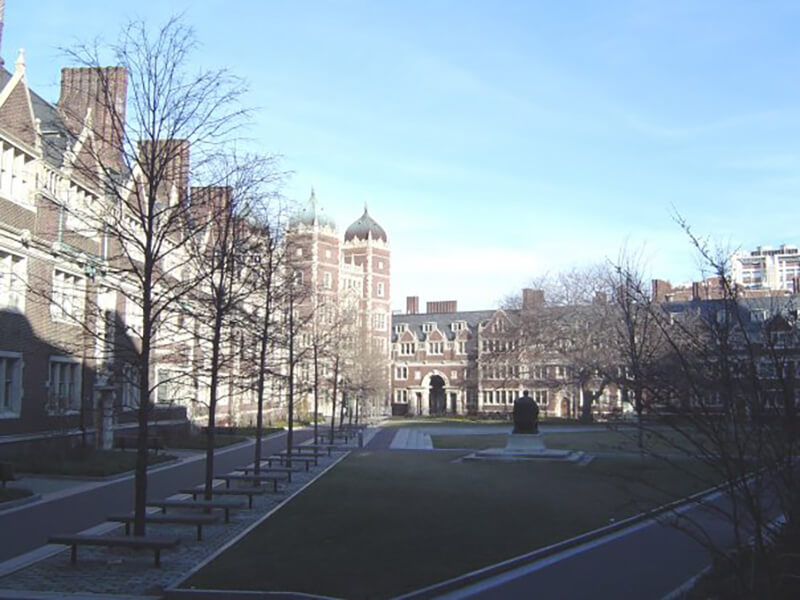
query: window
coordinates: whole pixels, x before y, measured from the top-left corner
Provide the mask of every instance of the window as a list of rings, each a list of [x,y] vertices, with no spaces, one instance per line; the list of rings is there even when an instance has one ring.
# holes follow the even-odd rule
[[[303,254],[303,249],[301,248],[296,248],[295,252],[296,256],[301,257]]]
[[[416,380],[421,380],[421,372],[419,371],[415,371],[414,378]]]
[[[395,393],[395,398],[397,403],[407,403],[408,399],[407,392],[408,394],[407,390],[403,389],[398,389]]]
[[[406,324],[400,324],[398,325],[394,325],[393,329],[396,334],[398,334],[403,333],[406,329],[407,328]]]
[[[548,390],[534,390],[531,395],[535,402],[541,406],[546,406],[548,402]]]
[[[463,321],[458,321],[451,323],[451,330],[455,332],[461,331],[461,330],[465,329],[466,325],[467,324]]]
[[[384,265],[383,261],[378,260],[377,265],[378,270],[383,270],[384,266]]]
[[[51,314],[54,320],[75,323],[80,323],[83,319],[84,291],[84,281],[83,277],[55,268],[53,278],[53,287],[51,309]]]
[[[425,334],[432,332],[435,326],[435,323],[430,322],[432,323],[425,323],[422,325],[422,329]]]
[[[379,330],[386,330],[386,313],[377,313],[373,315],[373,328]]]
[[[139,372],[138,368],[130,364],[124,364],[122,372],[122,393],[121,402],[123,409],[132,409],[138,407],[139,403]]]
[[[377,285],[377,296],[379,297],[383,297],[384,295],[384,283],[382,282],[378,282]]]
[[[331,251],[330,249],[326,249],[325,252],[325,257],[326,259],[330,259],[331,257]]]
[[[158,368],[156,371],[157,382],[156,395],[156,402],[160,404],[170,404],[182,399],[181,381],[184,373],[172,369]]]
[[[25,269],[25,260],[21,257],[0,250],[0,308],[10,308],[24,311],[25,289],[26,274]]]
[[[73,359],[58,357],[50,359],[49,369],[48,396],[48,411],[60,413],[80,410],[80,363]]]
[[[323,285],[324,289],[331,289],[332,287],[332,276],[330,272],[324,272],[323,275]]]
[[[460,342],[457,342],[458,353],[461,354],[465,354],[467,353],[466,346],[466,342],[462,341],[458,341]]]
[[[141,336],[143,324],[143,308],[137,301],[130,297],[126,299],[125,312],[125,321],[126,329],[138,336]]]
[[[0,352],[0,418],[18,417],[20,412],[22,389],[21,381],[22,369],[22,356],[20,353],[4,352]]]
[[[396,367],[395,376],[395,378],[399,380],[403,380],[407,379],[408,375],[408,368],[404,366],[399,366],[401,367]]]
[[[415,353],[415,343],[411,342],[401,342],[400,354],[405,355],[411,355]]]
[[[458,371],[454,370],[452,370],[451,373],[451,379],[458,379]]]
[[[430,342],[428,345],[428,354],[436,354],[438,355],[443,353],[443,342]]]

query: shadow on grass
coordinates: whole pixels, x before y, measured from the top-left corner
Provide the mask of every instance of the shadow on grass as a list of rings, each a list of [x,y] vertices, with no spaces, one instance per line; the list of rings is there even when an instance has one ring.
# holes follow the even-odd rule
[[[699,490],[690,482],[667,472],[665,465],[642,458],[599,458],[587,467],[555,462],[517,463],[464,462],[451,453],[383,452],[357,451],[183,585],[187,587],[254,590],[286,590],[351,598],[388,598],[584,533],[674,499],[675,495]],[[631,502],[634,487],[645,481],[670,481],[675,488],[669,494],[653,494],[644,502]]]
[[[77,447],[64,452],[42,452],[25,457],[17,458],[12,461],[16,472],[72,476],[103,477],[131,471],[135,468],[136,458],[136,453],[132,451],[112,450],[103,450]],[[169,461],[176,458],[163,453],[157,454],[151,452],[148,456],[148,464],[152,465]]]

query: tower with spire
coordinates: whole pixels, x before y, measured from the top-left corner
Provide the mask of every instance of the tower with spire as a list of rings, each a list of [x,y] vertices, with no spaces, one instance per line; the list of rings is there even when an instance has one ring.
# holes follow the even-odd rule
[[[318,201],[316,191],[312,188],[307,202],[290,222],[289,250],[294,268],[311,294],[305,304],[321,314],[329,311],[332,305],[339,307],[346,305],[357,311],[360,331],[374,358],[380,358],[387,366],[386,373],[387,393],[389,388],[390,328],[391,323],[390,248],[386,232],[370,214],[365,203],[363,214],[346,229],[342,239],[335,223]],[[382,409],[388,407],[389,397],[377,399]],[[322,405],[323,412],[329,412],[330,406]]]

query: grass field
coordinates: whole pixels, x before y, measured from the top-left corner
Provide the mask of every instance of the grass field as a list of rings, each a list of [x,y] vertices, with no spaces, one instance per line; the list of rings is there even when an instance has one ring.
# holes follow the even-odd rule
[[[541,433],[547,447],[555,449],[570,449],[591,452],[607,452],[612,451],[638,453],[638,443],[636,431],[596,431],[561,433]],[[434,448],[441,449],[459,449],[480,450],[490,448],[504,448],[507,442],[507,434],[483,434],[463,435],[455,434],[453,435],[435,435],[431,436]],[[646,433],[643,440],[645,449],[654,452],[670,453],[674,451],[669,442],[669,432],[654,436]]]
[[[501,463],[461,462],[459,452],[356,452],[192,578],[184,587],[260,590],[288,590],[350,598],[388,598],[580,534],[707,486],[661,463],[638,457],[599,458],[586,467],[550,462]],[[651,484],[671,491],[667,493],[657,491]]]
[[[65,452],[41,452],[12,460],[16,472],[78,476],[102,477],[133,470],[135,467],[136,453],[118,450],[100,450],[89,448],[75,448]],[[156,464],[174,459],[174,457],[163,453],[155,454],[151,452],[148,458],[149,465]]]
[[[6,487],[7,488],[0,487],[0,504],[9,501],[30,496],[33,495],[31,491],[27,489],[20,488]]]

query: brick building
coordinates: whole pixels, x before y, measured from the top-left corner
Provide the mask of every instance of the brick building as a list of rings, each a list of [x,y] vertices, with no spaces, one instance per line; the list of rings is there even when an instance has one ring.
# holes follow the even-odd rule
[[[388,402],[391,304],[391,252],[386,232],[370,215],[366,206],[362,215],[349,226],[341,237],[333,219],[328,216],[312,190],[307,204],[290,223],[288,238],[292,263],[308,293],[300,308],[312,320],[305,324],[298,351],[302,356],[299,381],[303,384],[305,408],[310,410],[312,391],[309,384],[313,379],[313,361],[311,346],[315,338],[324,346],[328,341],[325,332],[334,329],[345,344],[340,353],[338,389],[353,396],[359,395],[364,407],[376,413],[384,413]],[[323,346],[319,362],[321,389],[320,412],[330,414],[334,372],[334,351]]]

